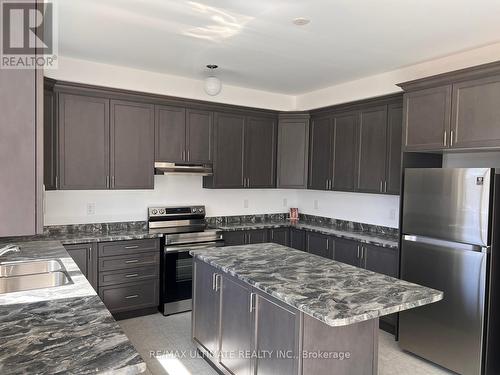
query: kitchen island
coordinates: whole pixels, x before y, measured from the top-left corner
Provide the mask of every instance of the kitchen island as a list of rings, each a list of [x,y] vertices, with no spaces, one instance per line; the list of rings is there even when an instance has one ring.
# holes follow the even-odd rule
[[[194,266],[192,330],[193,340],[200,352],[221,372],[227,374],[299,374],[308,375],[373,374],[377,374],[378,330],[378,317],[436,302],[443,298],[442,292],[306,253],[280,245],[267,243],[192,251]]]

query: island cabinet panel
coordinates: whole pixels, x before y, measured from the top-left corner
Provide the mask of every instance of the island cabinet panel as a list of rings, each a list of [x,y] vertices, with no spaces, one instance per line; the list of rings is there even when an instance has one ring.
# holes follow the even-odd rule
[[[302,368],[302,374],[307,375],[311,374],[318,375],[348,375],[377,374],[378,360],[377,356],[378,350],[378,320],[374,319],[350,325],[337,327],[330,327],[308,315],[304,314],[303,330],[304,332],[302,353],[315,353],[319,352],[330,353],[335,350],[341,355],[349,353],[350,358],[342,360],[338,358],[324,359],[319,360],[313,357],[309,358],[307,356],[303,359]]]
[[[268,234],[270,238],[269,237],[269,242],[272,242],[280,244],[285,246],[289,246],[290,229],[287,227],[283,228],[274,228],[270,229]]]
[[[329,116],[325,117],[313,118],[312,121],[310,133],[310,146],[309,189],[322,190],[330,190],[333,171],[333,161],[332,157],[333,153],[333,138],[334,134],[333,129],[333,123],[332,118]]]
[[[250,375],[252,368],[251,357],[237,355],[243,351],[248,351],[252,350],[252,319],[253,313],[250,307],[251,301],[254,297],[251,291],[252,287],[224,274],[222,280],[220,304],[220,351],[227,354],[220,357],[220,365],[235,375]]]
[[[186,162],[186,110],[180,107],[160,106],[155,106],[155,138],[156,136],[155,160],[161,162]]]
[[[402,103],[388,105],[387,142],[387,163],[386,182],[384,187],[385,192],[391,194],[400,194],[401,178],[401,163],[402,141],[402,126],[403,114]]]
[[[405,151],[438,150],[449,147],[450,113],[451,115],[452,88],[451,85],[436,87],[409,92],[404,94],[404,133],[403,142]]]
[[[94,189],[109,189],[110,166],[109,153],[110,120],[109,111],[110,99],[78,95],[60,94],[58,120],[59,132],[59,189],[83,190]]]
[[[298,250],[305,251],[306,251],[306,232],[303,230],[298,229],[294,228],[290,228],[290,247]]]
[[[98,271],[97,273],[98,265],[97,248],[95,244],[86,243],[88,244],[68,245],[64,246],[66,250],[72,258],[79,268],[82,273],[87,279],[94,289],[97,291],[98,285]]]
[[[354,191],[357,172],[357,151],[359,146],[357,141],[359,129],[359,116],[358,112],[342,113],[335,116],[334,155],[334,159],[333,190],[342,191]]]
[[[245,125],[244,158],[244,176],[245,180],[244,184],[246,188],[272,188],[276,186],[275,182],[276,162],[276,140],[277,126],[274,118],[247,117]]]
[[[351,265],[358,267],[360,266],[360,262],[361,246],[359,242],[350,240],[342,239],[336,239],[335,243],[335,247],[334,260]]]
[[[111,172],[111,189],[154,189],[154,106],[152,105],[132,102],[111,100],[111,135],[110,150]]]
[[[380,106],[361,111],[360,120],[358,142],[358,168],[356,186],[356,191],[371,193],[383,193],[386,178],[387,140],[387,106]]]
[[[197,307],[193,312],[192,323],[192,333],[193,339],[212,355],[216,355],[219,347],[219,301],[220,297],[219,280],[220,276],[214,268],[203,262],[194,262],[193,305]]]
[[[255,350],[259,353],[272,353],[255,359],[255,374],[263,374],[284,375],[297,374],[299,365],[298,358],[294,358],[300,351],[299,336],[300,338],[300,315],[298,311],[290,307],[263,293],[255,293]]]
[[[494,147],[500,147],[500,75],[468,81],[453,84],[453,92],[452,97],[453,109],[451,127],[451,136],[450,147],[457,148]]]
[[[286,116],[280,116],[278,128],[277,165],[277,188],[307,189],[308,173],[309,131],[309,115],[288,115]]]
[[[318,233],[312,232],[306,232],[306,249],[309,253],[321,256],[326,258],[333,259],[334,239],[330,236]]]
[[[209,111],[190,109],[186,109],[186,143],[187,153],[186,157],[188,162],[195,163],[211,163],[213,158],[212,142],[213,132],[213,113]]]

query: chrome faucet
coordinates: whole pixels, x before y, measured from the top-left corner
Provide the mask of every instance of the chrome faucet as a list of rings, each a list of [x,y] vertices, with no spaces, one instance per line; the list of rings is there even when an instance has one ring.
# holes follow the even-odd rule
[[[2,256],[10,252],[20,252],[20,249],[18,245],[13,244],[9,244],[9,245],[4,246],[1,248],[0,249],[0,256]]]

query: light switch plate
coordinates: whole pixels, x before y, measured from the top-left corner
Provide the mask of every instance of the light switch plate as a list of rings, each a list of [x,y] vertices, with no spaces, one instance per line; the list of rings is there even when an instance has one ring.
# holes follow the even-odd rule
[[[287,199],[288,198],[283,198],[283,207],[287,207],[288,206]]]
[[[319,209],[319,201],[318,200],[314,200],[314,209]]]
[[[248,199],[244,199],[243,204],[244,208],[248,208],[249,207],[249,203]]]

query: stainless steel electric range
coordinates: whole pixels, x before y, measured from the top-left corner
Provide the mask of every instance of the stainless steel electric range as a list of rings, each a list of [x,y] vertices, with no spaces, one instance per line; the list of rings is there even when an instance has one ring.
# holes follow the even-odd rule
[[[192,310],[192,285],[193,271],[192,258],[189,254],[190,250],[224,246],[222,231],[208,228],[205,219],[205,206],[183,206],[181,207],[153,207],[148,209],[148,224],[150,232],[161,233],[165,234],[162,241],[160,272],[160,310],[164,315],[168,315]]]

